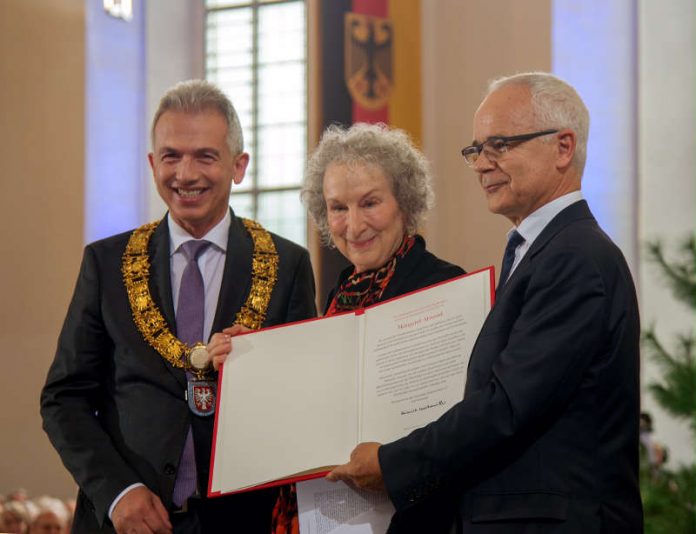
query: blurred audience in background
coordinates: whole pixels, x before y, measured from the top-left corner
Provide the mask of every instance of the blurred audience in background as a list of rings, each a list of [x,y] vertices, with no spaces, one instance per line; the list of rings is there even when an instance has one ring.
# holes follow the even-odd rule
[[[17,489],[9,492],[5,495],[0,495],[0,533],[21,534],[69,534],[74,508],[74,501],[63,501],[57,498],[44,495],[31,499],[24,489]]]

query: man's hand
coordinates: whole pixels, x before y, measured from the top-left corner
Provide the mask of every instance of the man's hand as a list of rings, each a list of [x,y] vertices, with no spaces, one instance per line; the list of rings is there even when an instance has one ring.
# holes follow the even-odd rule
[[[207,346],[207,350],[212,359],[213,366],[216,372],[219,368],[226,360],[232,350],[232,346],[231,337],[251,331],[248,327],[236,324],[224,329],[221,333],[217,333],[212,336],[210,341]]]
[[[167,512],[159,497],[143,486],[138,486],[127,492],[117,503],[112,513],[112,521],[118,534],[171,534],[172,528]]]
[[[374,442],[360,443],[352,452],[348,463],[337,467],[327,475],[327,479],[331,481],[342,480],[357,488],[375,491],[383,491],[385,487],[379,462],[377,452],[381,444]]]

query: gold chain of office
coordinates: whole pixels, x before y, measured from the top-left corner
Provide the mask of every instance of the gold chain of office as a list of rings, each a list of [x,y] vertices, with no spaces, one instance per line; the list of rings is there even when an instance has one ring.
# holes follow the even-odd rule
[[[152,234],[160,222],[156,221],[144,225],[133,231],[122,257],[122,273],[128,296],[134,322],[143,337],[158,353],[175,367],[192,370],[187,357],[193,348],[175,337],[169,328],[166,320],[152,298],[149,287],[150,261],[148,251],[148,244]],[[246,301],[237,314],[235,322],[253,330],[259,329],[264,321],[273,289],[277,280],[278,268],[278,255],[270,233],[254,220],[241,219],[253,242],[252,269],[252,281],[250,291]]]

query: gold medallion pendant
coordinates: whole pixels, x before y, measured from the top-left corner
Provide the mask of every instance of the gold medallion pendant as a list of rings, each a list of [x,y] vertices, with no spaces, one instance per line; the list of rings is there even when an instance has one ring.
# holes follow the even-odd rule
[[[173,366],[188,371],[187,399],[192,412],[198,415],[211,415],[215,412],[216,383],[213,378],[211,360],[205,345],[202,341],[190,347],[173,335],[166,320],[152,298],[149,287],[150,261],[148,250],[149,240],[160,221],[156,221],[142,226],[133,231],[123,254],[121,269],[134,322],[137,328],[149,345]],[[278,268],[278,255],[270,233],[257,222],[241,218],[253,241],[252,270],[252,281],[248,297],[236,316],[235,323],[255,330],[262,326],[277,278]]]

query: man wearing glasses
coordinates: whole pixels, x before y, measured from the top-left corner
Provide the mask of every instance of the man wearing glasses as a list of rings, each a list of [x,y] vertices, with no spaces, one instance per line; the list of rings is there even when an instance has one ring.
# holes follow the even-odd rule
[[[473,121],[474,142],[461,153],[477,174],[491,212],[503,215],[512,222],[493,308],[486,321],[472,353],[464,398],[437,421],[391,444],[364,443],[353,451],[350,462],[335,469],[329,478],[348,480],[361,487],[385,488],[397,509],[390,532],[414,532],[428,523],[426,503],[431,499],[454,499],[457,518],[451,532],[515,533],[520,532],[642,532],[642,512],[638,484],[639,367],[639,321],[635,290],[622,253],[599,227],[580,191],[586,151],[590,115],[574,88],[548,73],[530,73],[494,80]]]

